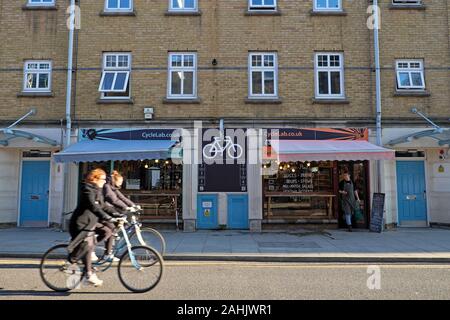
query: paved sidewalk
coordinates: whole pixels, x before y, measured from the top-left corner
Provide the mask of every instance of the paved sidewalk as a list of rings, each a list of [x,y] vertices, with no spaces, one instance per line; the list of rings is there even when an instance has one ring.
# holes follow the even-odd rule
[[[165,259],[170,260],[217,260],[240,261],[332,262],[403,262],[407,263],[420,262],[450,263],[450,230],[434,228],[417,228],[413,229],[399,229],[378,234],[365,231],[357,231],[350,233],[342,230],[332,230],[321,232],[312,232],[307,230],[282,232],[276,231],[270,231],[259,233],[251,233],[247,231],[199,231],[192,233],[169,231],[162,232],[166,240],[167,245]],[[67,242],[69,238],[68,234],[54,229],[36,229],[13,228],[9,229],[0,229],[0,257],[29,258],[39,257],[50,247],[56,244]]]

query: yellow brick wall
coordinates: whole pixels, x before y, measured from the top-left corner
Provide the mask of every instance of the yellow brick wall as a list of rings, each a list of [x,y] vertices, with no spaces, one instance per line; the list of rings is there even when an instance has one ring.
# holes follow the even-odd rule
[[[54,97],[38,98],[20,97],[16,96],[23,90],[23,69],[25,60],[51,59],[53,63],[53,69],[64,69],[67,65],[67,34],[65,11],[65,1],[57,1],[58,10],[23,10],[22,6],[27,2],[23,0],[10,1],[2,0],[0,4],[0,37],[1,41],[0,52],[0,121],[15,120],[29,111],[31,107],[36,107],[38,114],[29,119],[35,121],[58,120],[64,118],[65,104],[66,72],[62,70],[53,72],[52,83],[52,89]]]
[[[81,1],[81,29],[78,35],[77,73],[74,121],[95,120],[143,120],[143,107],[155,107],[155,119],[163,120],[196,118],[291,119],[306,119],[317,120],[362,118],[374,122],[375,94],[372,47],[372,31],[366,27],[368,0],[342,0],[346,16],[311,16],[312,1],[278,0],[281,16],[246,16],[247,0],[198,0],[202,16],[167,16],[168,0],[134,0],[136,16],[101,16],[104,1]],[[390,10],[390,0],[381,0],[382,14],[382,28],[380,32],[383,93],[383,116],[387,119],[411,118],[410,107],[417,106],[432,116],[444,119],[450,117],[447,107],[449,99],[449,30],[448,3],[444,0],[424,0],[427,10]],[[65,11],[68,1],[57,0],[59,8],[55,11],[36,11],[22,10],[23,1],[0,1],[0,39],[8,39],[0,49],[0,73],[1,87],[0,120],[16,118],[28,110],[31,105],[38,107],[37,120],[57,120],[64,117],[66,72],[57,70],[53,74],[53,98],[18,98],[22,83],[23,59],[53,58],[55,68],[65,68],[67,52],[67,33]],[[278,88],[283,104],[245,104],[248,88],[247,62],[248,52],[254,50],[277,51],[279,64]],[[131,94],[135,104],[98,104],[102,54],[107,51],[130,51],[132,55],[132,68],[147,68],[133,71],[131,77]],[[163,104],[167,89],[167,63],[169,51],[198,51],[198,94],[201,99],[201,104]],[[331,105],[313,104],[314,90],[314,52],[343,51],[345,62],[345,89],[349,104]],[[427,69],[425,75],[429,97],[394,97],[395,79],[395,62],[396,58],[423,58]],[[216,69],[212,68],[211,62],[214,57],[219,61]],[[3,71],[16,68],[21,71]]]

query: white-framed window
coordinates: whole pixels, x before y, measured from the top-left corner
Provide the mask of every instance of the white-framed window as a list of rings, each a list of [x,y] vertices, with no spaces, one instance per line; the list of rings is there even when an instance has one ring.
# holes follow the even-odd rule
[[[402,5],[422,5],[422,0],[392,0],[392,4],[395,5],[401,6]]]
[[[344,87],[344,59],[342,53],[316,53],[315,58],[315,92],[316,98],[345,98]]]
[[[133,0],[105,0],[105,11],[118,11],[122,12],[122,11],[126,12],[134,10],[133,9]]]
[[[198,0],[169,0],[169,10],[172,11],[197,11],[198,9]]]
[[[400,90],[406,90],[410,89],[417,90],[424,90],[425,88],[424,69],[422,60],[396,60],[396,67],[397,89]]]
[[[249,2],[249,10],[276,10],[277,6],[277,0],[248,0]]]
[[[167,98],[197,98],[197,53],[191,52],[184,53],[178,52],[169,53],[168,91]]]
[[[272,52],[256,52],[249,54],[249,98],[259,98],[278,97],[278,92],[277,87],[278,77],[277,54]]]
[[[342,10],[342,0],[313,0],[314,4],[314,11],[338,11]]]
[[[131,53],[104,53],[103,58],[102,76],[100,81],[99,90],[101,93],[101,98],[118,99],[130,98],[130,84],[131,62]]]
[[[31,6],[54,6],[55,4],[55,0],[28,0],[28,5]]]
[[[25,62],[24,69],[24,81],[23,90],[27,92],[50,92],[51,90],[52,63],[50,60],[40,61],[29,60]]]

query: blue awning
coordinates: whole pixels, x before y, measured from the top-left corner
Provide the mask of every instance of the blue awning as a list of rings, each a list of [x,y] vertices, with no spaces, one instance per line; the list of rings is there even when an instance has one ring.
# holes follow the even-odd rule
[[[82,141],[72,145],[60,152],[53,155],[56,162],[88,162],[133,160],[156,159],[164,159],[171,158],[171,149],[176,143],[176,141],[168,140],[94,140],[90,141]]]

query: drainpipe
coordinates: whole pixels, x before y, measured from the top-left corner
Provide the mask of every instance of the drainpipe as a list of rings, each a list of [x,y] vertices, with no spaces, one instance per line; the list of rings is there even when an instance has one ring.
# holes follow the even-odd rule
[[[382,146],[382,119],[381,92],[380,57],[379,40],[380,16],[378,4],[378,0],[373,0],[374,16],[374,55],[375,61],[376,83],[376,141],[378,146]],[[377,192],[381,192],[381,162],[379,159],[377,162]]]
[[[68,48],[67,77],[66,90],[66,138],[65,142],[64,149],[71,145],[71,132],[72,128],[71,115],[72,89],[73,63],[74,30],[75,28],[75,0],[71,0],[70,4],[69,31]],[[70,164],[65,162],[64,167],[64,180],[63,203],[63,212],[61,216],[61,230],[65,229],[65,212],[69,210],[68,206],[69,198],[69,193],[71,189],[69,185],[70,181],[70,174],[69,172]]]
[[[71,111],[72,89],[72,83],[73,61],[73,56],[74,34],[75,12],[75,0],[71,0],[70,7],[70,15],[69,22],[70,24],[69,29],[68,52],[67,82],[66,85],[66,140],[65,147],[67,148],[70,144],[72,124],[71,119]]]

